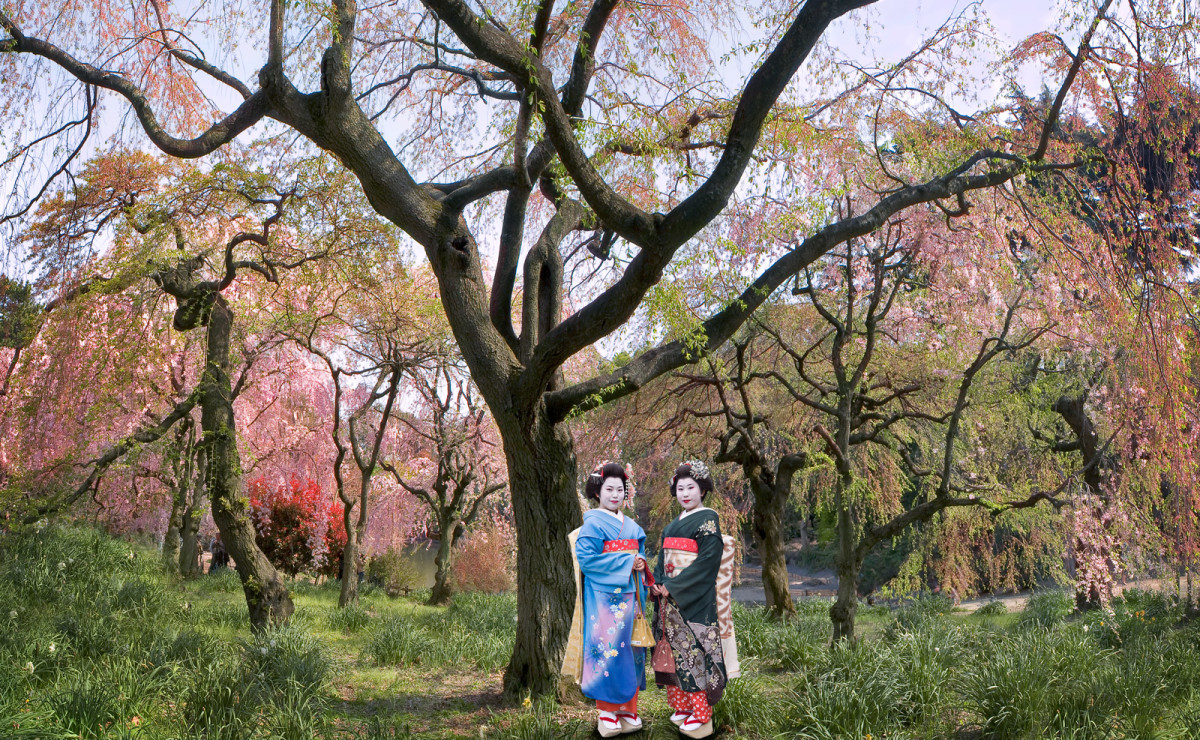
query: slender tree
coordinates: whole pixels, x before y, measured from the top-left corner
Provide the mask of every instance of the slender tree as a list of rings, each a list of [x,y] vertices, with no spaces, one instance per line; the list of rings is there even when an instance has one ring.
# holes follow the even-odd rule
[[[506,483],[495,469],[489,447],[495,446],[488,434],[493,423],[479,404],[474,390],[451,358],[441,355],[429,371],[414,373],[414,384],[422,406],[416,415],[401,415],[401,422],[419,439],[417,455],[424,453],[432,463],[431,470],[405,475],[397,464],[384,461],[382,466],[394,476],[398,484],[421,501],[436,522],[439,540],[435,561],[435,581],[429,601],[429,605],[444,605],[450,601],[451,593],[450,577],[457,543],[481,512],[481,508],[490,496],[505,489]],[[412,469],[414,465],[411,459],[404,467]]]
[[[397,262],[376,266],[336,265],[316,282],[308,287],[318,295],[304,306],[290,305],[295,302],[284,296],[280,310],[280,331],[323,363],[332,384],[331,426],[329,430],[335,452],[332,465],[335,488],[342,503],[347,540],[342,557],[340,607],[358,601],[357,565],[364,556],[370,515],[372,483],[379,466],[405,377],[426,362],[440,333],[430,327],[422,287]],[[357,492],[351,492],[345,472],[348,456],[357,470]]]
[[[176,425],[172,439],[165,453],[170,465],[169,489],[171,502],[167,522],[167,528],[163,536],[162,554],[165,568],[172,573],[182,574],[184,570],[182,563],[182,534],[184,530],[184,518],[191,498],[189,494],[196,476],[192,466],[195,461],[194,451],[196,440],[191,417],[187,417]]]
[[[750,527],[761,562],[766,609],[775,617],[789,617],[795,614],[786,559],[784,521],[795,475],[810,465],[806,439],[811,431],[811,416],[802,406],[798,413],[784,393],[770,394],[769,377],[756,367],[756,332],[752,326],[743,336],[732,339],[727,347],[707,358],[708,373],[677,373],[685,381],[673,391],[692,400],[680,413],[686,416],[719,418],[721,423],[716,436],[719,447],[712,460],[717,463],[733,463],[739,466],[751,494]],[[772,368],[780,357],[759,358],[759,364]],[[698,389],[708,389],[707,403],[699,403]],[[768,409],[778,409],[782,413],[770,413]],[[809,429],[801,429],[807,421]]]
[[[815,428],[834,464],[834,488],[829,507],[836,519],[835,568],[838,578],[838,597],[830,609],[834,640],[853,639],[861,568],[866,556],[878,545],[904,532],[908,526],[929,520],[947,508],[973,506],[994,510],[1030,507],[1055,496],[1042,490],[1014,500],[1001,500],[1006,490],[963,470],[960,462],[963,425],[975,382],[994,359],[1030,346],[1046,332],[1049,326],[1028,325],[1020,312],[1028,308],[1021,297],[1007,305],[997,328],[984,321],[979,349],[955,378],[915,374],[909,357],[888,362],[884,355],[913,345],[921,333],[888,320],[904,293],[922,288],[920,263],[913,247],[898,228],[868,240],[850,242],[828,265],[837,269],[809,275],[793,292],[807,297],[824,327],[809,346],[797,345],[781,331],[759,323],[791,361],[793,371],[786,376],[775,369],[761,373],[788,390],[794,401],[817,413]],[[908,476],[918,481],[918,495],[910,501],[872,502],[880,475],[868,470],[887,466],[880,460],[870,461],[870,447],[881,448],[890,459],[903,462]],[[920,426],[944,429],[937,435],[915,433]],[[942,388],[953,391],[944,401],[938,397]]]

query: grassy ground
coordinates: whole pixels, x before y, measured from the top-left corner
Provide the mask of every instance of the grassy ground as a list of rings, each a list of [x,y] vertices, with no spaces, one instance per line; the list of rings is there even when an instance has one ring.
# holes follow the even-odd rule
[[[154,555],[86,530],[51,529],[0,543],[0,738],[205,738],[222,739],[531,738],[592,737],[593,710],[581,700],[511,707],[501,704],[500,675],[511,648],[516,603],[511,596],[460,595],[449,608],[426,608],[419,597],[392,599],[368,587],[358,607],[338,610],[336,585],[293,584],[297,616],[285,630],[251,636],[239,586],[232,573],[180,584],[161,575]],[[1177,605],[1156,594],[1133,594],[1108,612],[1074,616],[1062,594],[1045,594],[1018,615],[994,607],[979,614],[954,614],[945,601],[923,600],[897,612],[875,607],[860,612],[861,644],[855,649],[828,649],[827,602],[802,602],[798,618],[785,626],[771,622],[758,609],[735,611],[744,675],[732,683],[716,712],[721,737],[730,738],[1134,738],[1200,738],[1200,627],[1182,621]],[[643,694],[644,738],[676,738],[662,693],[653,689]]]

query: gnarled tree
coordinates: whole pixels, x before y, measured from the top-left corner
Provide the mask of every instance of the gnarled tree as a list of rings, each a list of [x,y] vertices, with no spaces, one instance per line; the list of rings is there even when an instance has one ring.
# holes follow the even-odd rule
[[[404,415],[399,419],[418,440],[405,468],[413,469],[414,457],[429,461],[428,469],[403,474],[395,463],[384,462],[384,466],[395,478],[398,484],[418,498],[436,521],[439,543],[435,559],[435,581],[429,600],[430,605],[445,605],[451,598],[450,576],[457,542],[475,520],[489,497],[505,488],[506,483],[492,465],[489,435],[491,420],[478,402],[473,388],[453,359],[444,355],[434,358],[430,369],[413,373],[413,385],[421,401],[416,416]]]

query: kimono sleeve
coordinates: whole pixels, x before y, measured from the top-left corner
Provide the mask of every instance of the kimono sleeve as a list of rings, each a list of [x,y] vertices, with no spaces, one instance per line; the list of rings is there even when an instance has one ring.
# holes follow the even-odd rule
[[[652,571],[653,579],[656,584],[662,584],[664,581],[664,564],[663,549],[660,542],[658,553],[656,557],[654,566]]]
[[[624,590],[629,586],[636,555],[631,552],[603,552],[604,538],[599,530],[585,523],[576,542],[576,552],[580,568],[586,580],[596,586],[603,588]]]
[[[695,536],[698,549],[697,558],[677,575],[663,583],[683,613],[688,614],[699,608],[706,599],[712,599],[720,566],[724,545],[719,528],[719,523],[715,514],[710,514],[706,520],[700,523]]]

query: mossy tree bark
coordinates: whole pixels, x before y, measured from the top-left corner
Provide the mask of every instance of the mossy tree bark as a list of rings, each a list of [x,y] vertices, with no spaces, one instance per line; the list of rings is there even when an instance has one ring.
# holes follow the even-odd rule
[[[453,565],[454,547],[458,539],[464,531],[462,521],[448,517],[438,517],[440,538],[438,548],[435,556],[435,578],[428,604],[432,606],[445,605],[450,602],[452,594],[450,576]]]
[[[258,630],[289,621],[294,609],[285,581],[256,543],[256,533],[250,518],[249,500],[244,493],[229,372],[230,341],[233,327],[233,313],[220,293],[212,293],[199,298],[209,302],[206,365],[199,389],[200,394],[202,441],[207,457],[206,485],[212,504],[213,517],[228,553],[235,563],[249,610],[251,627]]]
[[[189,415],[176,424],[174,438],[164,451],[164,456],[168,457],[171,474],[170,482],[172,494],[170,510],[162,548],[163,565],[170,574],[181,575],[180,560],[182,549],[183,520],[189,504],[189,493],[195,477],[194,465],[195,443],[193,418]],[[177,392],[183,389],[177,388]]]
[[[179,572],[185,579],[203,574],[199,530],[203,515],[208,506],[207,491],[205,484],[207,473],[207,454],[203,447],[195,449],[195,462],[188,505],[182,515],[180,532],[181,544],[179,555]]]
[[[239,267],[248,267],[274,281],[277,272],[274,263],[236,262],[233,251],[247,240],[264,246],[269,243],[270,227],[279,219],[288,194],[271,201],[276,209],[274,215],[265,219],[262,234],[241,232],[228,241],[224,248],[224,275],[219,279],[200,281],[197,276],[207,259],[202,255],[183,259],[152,274],[154,281],[178,302],[172,324],[177,331],[189,331],[201,326],[206,327],[205,366],[193,395],[201,410],[201,437],[198,447],[204,454],[204,487],[211,502],[212,514],[227,552],[234,561],[247,603],[252,628],[258,630],[286,622],[295,611],[285,582],[257,544],[248,499],[243,490],[242,470],[237,445],[237,429],[233,403],[235,392],[230,379],[230,358],[235,316],[221,292],[232,283]],[[175,227],[177,239],[182,243],[182,232]]]

